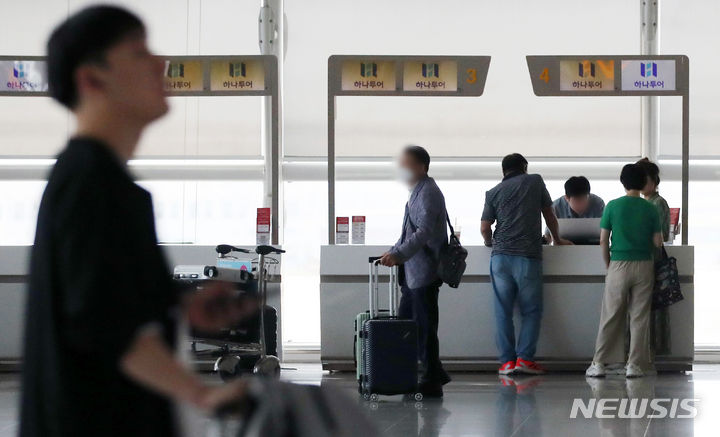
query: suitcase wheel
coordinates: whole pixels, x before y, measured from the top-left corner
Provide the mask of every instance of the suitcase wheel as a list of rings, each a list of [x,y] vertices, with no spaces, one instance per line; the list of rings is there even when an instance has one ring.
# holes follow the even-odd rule
[[[419,402],[423,400],[423,394],[418,392],[419,393],[415,393],[414,398],[415,400]]]
[[[379,399],[379,395],[375,393],[369,393],[365,392],[363,395],[363,397],[366,401],[377,402]]]
[[[276,356],[268,355],[258,360],[253,369],[253,373],[257,375],[278,378],[280,374],[281,369],[279,360]]]
[[[229,381],[240,376],[242,372],[242,357],[231,355],[226,355],[218,358],[215,363],[214,368],[215,372],[217,372],[223,381]]]

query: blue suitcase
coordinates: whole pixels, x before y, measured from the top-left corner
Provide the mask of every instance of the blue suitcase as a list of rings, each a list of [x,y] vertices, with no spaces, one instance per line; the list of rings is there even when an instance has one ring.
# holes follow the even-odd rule
[[[363,323],[361,339],[363,343],[362,352],[362,372],[361,383],[362,391],[366,399],[377,400],[378,395],[415,395],[415,400],[422,400],[422,395],[417,392],[418,356],[417,347],[417,323],[412,320],[402,320],[397,318],[398,297],[397,266],[390,270],[389,316],[382,315],[378,310],[378,258],[372,256],[369,260],[370,266],[369,296],[370,318]]]

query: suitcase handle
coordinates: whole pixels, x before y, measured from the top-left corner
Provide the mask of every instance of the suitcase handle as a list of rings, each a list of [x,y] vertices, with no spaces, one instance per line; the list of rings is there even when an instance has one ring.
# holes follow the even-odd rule
[[[370,318],[375,320],[379,315],[379,300],[378,296],[379,284],[379,263],[380,257],[369,257],[369,306]],[[398,293],[399,289],[398,282],[398,267],[394,266],[390,268],[389,288],[388,286],[389,296],[389,307],[390,317],[397,317],[398,305]]]

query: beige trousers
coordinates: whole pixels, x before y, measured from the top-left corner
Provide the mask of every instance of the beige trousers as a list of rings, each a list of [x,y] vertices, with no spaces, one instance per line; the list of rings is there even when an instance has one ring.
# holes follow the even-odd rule
[[[643,369],[649,369],[651,358],[649,340],[649,328],[652,293],[654,285],[654,265],[652,260],[645,261],[611,261],[606,278],[599,328],[596,343],[594,361],[599,363],[608,364],[623,363],[625,359],[625,344],[626,322],[629,318],[630,328],[630,344],[628,360],[628,364],[634,364]]]

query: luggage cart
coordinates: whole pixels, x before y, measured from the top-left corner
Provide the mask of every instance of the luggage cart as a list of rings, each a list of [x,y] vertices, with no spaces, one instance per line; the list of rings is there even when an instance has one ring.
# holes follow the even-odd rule
[[[232,329],[228,328],[217,334],[194,332],[192,343],[192,352],[197,357],[216,358],[213,369],[224,380],[232,379],[251,369],[254,374],[278,377],[280,372],[280,361],[276,356],[267,353],[266,324],[268,265],[278,262],[269,254],[280,254],[286,251],[270,246],[261,245],[254,248],[257,256],[257,267],[250,271],[211,266],[177,266],[174,270],[174,279],[201,288],[203,282],[209,280],[219,280],[234,283],[241,293],[257,293],[259,317],[259,341],[250,343],[241,342],[234,338]],[[231,253],[252,253],[248,250],[228,245],[220,245],[215,248],[219,258],[232,258]],[[198,350],[198,345],[212,346],[208,349]],[[254,357],[260,357],[254,362]]]

